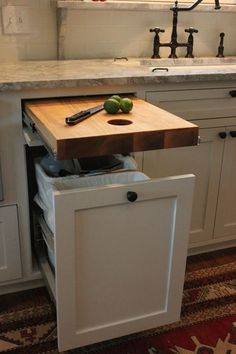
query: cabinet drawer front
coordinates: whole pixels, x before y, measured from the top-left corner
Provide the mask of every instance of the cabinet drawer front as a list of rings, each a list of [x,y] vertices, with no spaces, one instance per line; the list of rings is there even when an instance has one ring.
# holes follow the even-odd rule
[[[236,116],[236,97],[231,97],[230,92],[234,89],[230,88],[224,88],[220,89],[208,88],[210,89],[192,90],[180,90],[176,91],[172,90],[166,91],[150,91],[146,93],[146,100],[155,105],[188,120],[227,117]]]
[[[180,313],[192,200],[194,175],[183,176],[138,182],[133,182],[126,185],[114,185],[91,189],[56,192],[54,196],[55,220],[56,293],[59,346],[61,351],[140,331],[177,320]],[[127,199],[127,192],[137,193],[137,198],[133,203]]]

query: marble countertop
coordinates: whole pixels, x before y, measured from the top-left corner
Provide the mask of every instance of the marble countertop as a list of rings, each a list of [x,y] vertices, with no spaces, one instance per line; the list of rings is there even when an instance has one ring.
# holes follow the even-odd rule
[[[52,61],[30,61],[11,63],[1,63],[0,78],[0,91],[49,88],[76,87],[97,87],[105,85],[138,85],[168,83],[196,82],[213,81],[229,81],[236,80],[236,56],[222,59],[218,58],[190,59],[160,59],[147,59],[149,58],[122,60],[104,59]],[[152,72],[152,68],[158,67],[168,67],[168,72],[163,70]]]

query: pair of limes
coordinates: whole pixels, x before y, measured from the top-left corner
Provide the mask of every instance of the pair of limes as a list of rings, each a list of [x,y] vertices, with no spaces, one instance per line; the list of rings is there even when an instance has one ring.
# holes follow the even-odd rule
[[[118,113],[119,109],[120,110],[124,113],[128,113],[132,110],[133,106],[133,103],[131,99],[129,98],[122,98],[118,95],[113,95],[104,102],[104,108],[107,113],[114,114]]]

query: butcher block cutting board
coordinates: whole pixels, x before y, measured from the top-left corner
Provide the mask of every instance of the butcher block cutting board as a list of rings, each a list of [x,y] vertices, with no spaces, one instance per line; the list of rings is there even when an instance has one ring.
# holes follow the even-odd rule
[[[103,103],[105,97],[97,97],[75,98],[63,98],[36,100],[24,101],[24,112],[31,121],[34,127],[46,145],[57,159],[68,159],[80,157],[86,157],[106,155],[118,153],[126,153],[158,149],[171,148],[196,145],[198,142],[198,127],[187,121],[136,97],[132,97],[134,105],[132,111],[127,114],[123,113],[109,114],[103,110],[95,114],[83,121],[75,125],[71,126],[66,125],[65,118],[75,114],[80,111],[85,110]]]

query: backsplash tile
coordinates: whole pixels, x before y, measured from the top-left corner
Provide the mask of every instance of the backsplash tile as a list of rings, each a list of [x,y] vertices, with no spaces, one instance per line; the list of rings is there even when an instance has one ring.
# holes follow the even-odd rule
[[[149,28],[156,27],[164,28],[166,32],[161,34],[161,42],[169,42],[172,25],[172,11],[156,11],[88,10],[68,10],[67,21],[65,32],[63,52],[65,59],[96,58],[112,58],[118,56],[134,57],[138,56],[150,57],[152,53],[154,34],[149,32]],[[28,6],[30,16],[30,34],[4,35],[2,29],[2,16],[0,16],[0,61],[57,59],[57,25],[55,0],[0,0],[0,7],[9,5],[18,6]],[[179,13],[178,39],[186,43],[187,35],[183,29],[190,27],[197,28],[200,32],[194,35],[194,56],[215,56],[219,43],[219,32],[225,32],[225,55],[236,55],[236,43],[235,13],[216,12],[212,13],[191,11],[191,13]],[[160,52],[162,57],[168,57],[170,48],[161,48]],[[180,56],[184,56],[187,51],[183,48],[178,48],[176,53]]]
[[[105,50],[103,42],[107,41],[107,46],[114,45],[112,57],[123,55],[130,57],[135,56],[151,56],[153,44],[153,34],[148,31],[153,27],[159,27],[164,28],[166,32],[161,34],[161,42],[169,42],[172,28],[172,12],[164,12],[118,11],[113,11],[69,10],[68,15],[64,51],[66,59],[81,57],[81,53],[83,53],[83,58],[103,58],[108,56],[111,52],[110,48]],[[232,25],[235,20],[235,13],[197,13],[193,11],[192,13],[183,13],[179,14],[178,38],[182,42],[187,42],[187,34],[184,32],[185,28],[194,27],[200,31],[194,37],[194,52],[196,56],[216,56],[219,41],[219,32],[226,32],[225,43],[225,55],[236,55],[236,42],[231,40],[236,34],[236,28]],[[74,35],[77,38],[86,36],[88,44],[82,48],[78,39],[77,45],[70,46],[71,39]],[[161,56],[165,57],[169,55],[170,48],[160,48]],[[178,48],[176,53],[180,56],[184,56],[187,50],[183,48]],[[66,51],[69,46],[71,51]]]

